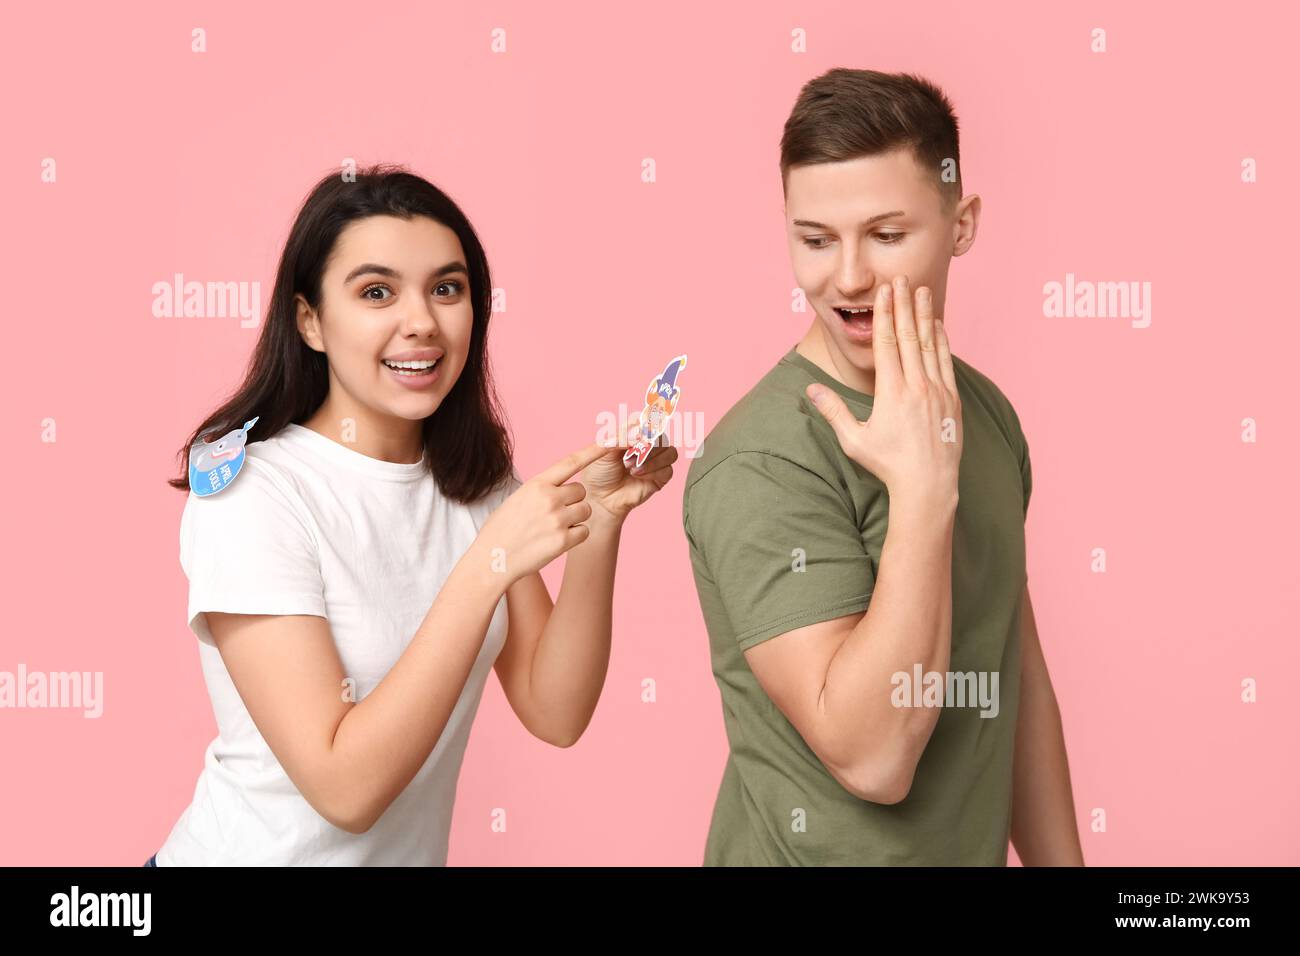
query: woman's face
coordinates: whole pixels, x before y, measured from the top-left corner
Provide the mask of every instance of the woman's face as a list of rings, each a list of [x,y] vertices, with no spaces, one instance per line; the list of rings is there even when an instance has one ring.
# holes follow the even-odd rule
[[[331,401],[338,402],[340,389],[352,402],[371,413],[420,421],[433,413],[454,385],[467,361],[473,325],[472,297],[463,249],[457,235],[447,226],[423,216],[406,219],[384,215],[353,221],[341,232],[323,275],[320,314],[313,313],[300,296],[298,325],[305,342],[328,357]]]

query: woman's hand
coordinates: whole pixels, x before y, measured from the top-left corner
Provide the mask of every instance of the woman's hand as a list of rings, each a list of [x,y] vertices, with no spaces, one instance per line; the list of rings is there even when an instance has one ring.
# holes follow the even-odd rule
[[[585,522],[592,517],[593,507],[585,500],[587,493],[582,482],[568,482],[580,470],[611,451],[597,442],[567,456],[525,482],[493,512],[480,530],[474,546],[486,549],[494,570],[505,572],[507,585],[542,568],[555,558],[586,540],[592,531]]]
[[[622,460],[632,437],[639,426],[639,412],[625,423],[625,439],[619,445],[609,448],[606,454],[587,465],[580,479],[587,490],[587,501],[603,515],[621,523],[632,510],[642,504],[665,485],[672,477],[672,464],[678,457],[677,448],[670,446],[658,446],[652,449],[640,468],[630,469]]]

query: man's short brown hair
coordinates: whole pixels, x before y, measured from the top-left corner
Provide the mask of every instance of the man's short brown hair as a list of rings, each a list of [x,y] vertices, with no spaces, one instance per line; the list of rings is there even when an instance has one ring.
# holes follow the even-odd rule
[[[910,147],[919,166],[932,172],[943,210],[950,214],[962,196],[958,122],[950,102],[940,88],[922,77],[909,73],[890,74],[869,70],[834,68],[805,84],[785,124],[781,144],[780,167],[784,194],[789,170],[796,166],[843,161],[890,152],[897,148]],[[951,172],[946,183],[942,174],[949,159]]]

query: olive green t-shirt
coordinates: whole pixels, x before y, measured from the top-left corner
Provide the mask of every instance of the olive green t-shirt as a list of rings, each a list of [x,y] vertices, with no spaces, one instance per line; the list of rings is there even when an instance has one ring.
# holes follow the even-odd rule
[[[730,750],[717,796],[705,851],[704,865],[1006,865],[1010,825],[1013,757],[1020,675],[1019,613],[1026,580],[1024,526],[1032,486],[1027,442],[1012,405],[992,381],[955,355],[952,362],[962,404],[963,444],[952,546],[952,672],[984,672],[984,690],[992,692],[991,672],[998,672],[996,709],[976,703],[943,709],[904,800],[892,805],[862,801],[841,786],[757,682],[743,651],[796,628],[868,609],[888,526],[889,497],[883,483],[844,454],[831,428],[803,391],[814,380],[836,390],[859,420],[868,419],[874,398],[839,382],[793,348],[719,421],[690,467],[683,493],[683,517],[697,589],[707,630]]]

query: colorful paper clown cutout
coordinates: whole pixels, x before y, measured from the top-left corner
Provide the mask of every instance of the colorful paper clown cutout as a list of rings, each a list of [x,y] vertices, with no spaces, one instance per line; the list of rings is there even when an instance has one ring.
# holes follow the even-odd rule
[[[677,375],[686,366],[687,356],[683,354],[672,359],[665,368],[662,374],[651,381],[645,396],[645,405],[640,415],[637,434],[623,457],[625,465],[635,458],[635,467],[640,467],[666,429],[668,421],[676,409],[682,391],[676,384]]]

